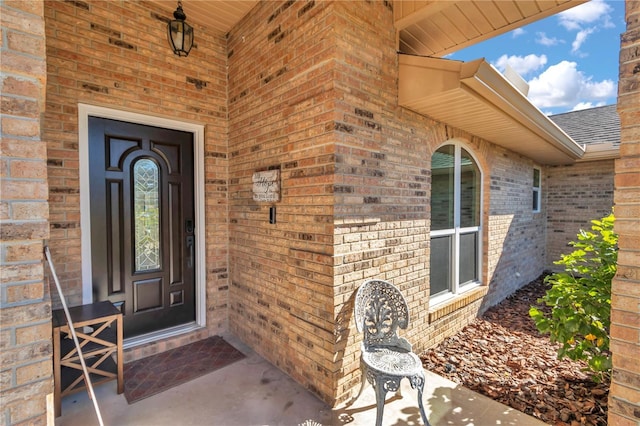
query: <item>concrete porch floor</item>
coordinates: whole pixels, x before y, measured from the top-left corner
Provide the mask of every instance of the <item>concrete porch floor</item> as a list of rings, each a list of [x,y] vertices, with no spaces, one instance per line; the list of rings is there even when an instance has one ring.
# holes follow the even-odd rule
[[[199,425],[242,426],[265,425],[301,426],[374,425],[376,412],[375,397],[372,387],[368,385],[358,400],[349,406],[332,409],[249,348],[232,335],[223,335],[227,341],[245,354],[247,358],[194,380],[133,404],[129,405],[124,396],[116,394],[116,382],[110,382],[94,388],[105,426],[144,425],[154,426],[169,425]],[[539,426],[545,424],[536,419],[467,389],[427,371],[424,398],[425,409],[431,425],[514,425]],[[401,397],[389,392],[384,410],[383,425],[422,425],[416,399],[417,392],[410,388],[409,380],[402,380]],[[85,391],[64,397],[62,401],[62,416],[56,419],[56,426],[86,426],[98,423],[94,408]]]

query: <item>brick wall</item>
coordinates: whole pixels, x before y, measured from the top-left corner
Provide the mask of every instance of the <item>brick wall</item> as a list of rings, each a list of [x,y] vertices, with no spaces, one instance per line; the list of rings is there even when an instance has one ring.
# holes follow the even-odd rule
[[[428,324],[427,306],[419,307],[428,300],[429,253],[428,248],[430,169],[431,153],[427,141],[436,141],[441,130],[432,121],[397,108],[398,61],[395,46],[395,34],[391,31],[393,14],[390,4],[382,2],[360,3],[339,2],[337,6],[336,30],[338,50],[336,54],[336,85],[337,95],[335,124],[336,160],[334,225],[335,229],[335,306],[332,314],[342,322],[337,327],[335,370],[340,372],[337,378],[337,403],[349,399],[351,389],[360,382],[359,349],[362,336],[357,333],[352,317],[354,293],[365,279],[378,278],[390,281],[400,289],[407,301],[411,315],[410,329],[404,334],[420,351]]]
[[[486,223],[489,235],[487,245],[485,246],[489,287],[489,292],[484,302],[485,307],[493,306],[522,286],[536,278],[542,273],[544,266],[545,222],[546,204],[543,200],[539,213],[534,213],[532,207],[532,198],[533,168],[539,166],[530,160],[517,154],[498,148],[489,158],[490,168],[485,180],[485,196],[489,194],[490,202],[489,208],[490,214]]]
[[[480,312],[539,275],[544,267],[544,233],[539,233],[545,215],[531,213],[532,161],[397,106],[397,63],[395,36],[391,30],[392,10],[387,2],[263,2],[229,34],[230,197],[230,328],[259,353],[332,405],[346,400],[359,380],[359,338],[352,320],[354,290],[367,278],[384,278],[399,286],[411,307],[412,325],[405,335],[419,352],[461,329]],[[476,157],[484,174],[483,282],[492,284],[446,304],[429,310],[429,207],[431,154],[442,144],[453,139],[463,142]],[[253,202],[251,178],[256,171],[280,169],[282,197],[277,203]],[[277,223],[269,224],[269,207],[277,208]]]
[[[195,25],[195,45],[188,57],[178,57],[171,52],[166,35],[166,24],[172,13],[155,9],[145,2],[76,1],[46,1],[45,6],[47,61],[47,106],[43,122],[43,139],[47,144],[50,214],[50,247],[69,305],[82,303],[81,274],[81,246],[80,211],[78,142],[78,103],[82,103],[205,125],[205,164],[207,325],[210,332],[215,333],[226,328],[227,308],[227,200],[226,175],[227,171],[226,44],[225,36]],[[175,342],[160,342],[142,347],[127,355],[127,360],[147,355],[203,336],[199,333]]]
[[[640,83],[640,2],[630,0],[626,5],[626,15],[627,27],[621,38],[620,65],[618,100],[618,110],[621,120],[621,135],[620,158],[615,165],[615,213],[616,217],[615,230],[619,235],[618,271],[612,283],[611,340],[611,348],[613,355],[613,372],[609,400],[609,411],[608,424],[614,426],[625,426],[638,425],[640,421],[640,364],[637,357],[640,352]]]
[[[333,18],[331,5],[324,2],[260,2],[254,10],[230,32],[228,40],[229,74],[229,211],[230,242],[229,249],[231,270],[229,322],[231,330],[272,363],[328,401],[333,397],[333,373],[330,361],[333,355],[333,303],[332,232],[333,200],[332,185],[335,154],[333,148],[333,104],[332,59],[335,50],[334,39],[330,32]],[[274,203],[255,202],[252,198],[252,173],[277,168],[281,171],[281,201]],[[269,209],[276,206],[276,224],[269,224]]]
[[[51,305],[43,273],[43,241],[49,234],[47,222],[48,213],[47,198],[46,147],[40,136],[41,116],[45,108],[46,67],[45,56],[45,34],[42,3],[38,1],[15,1],[5,0],[0,3],[1,26],[0,49],[2,64],[0,75],[0,91],[2,95],[0,182],[0,282],[0,421],[3,425],[24,424],[46,424],[47,396],[53,393],[51,353]]]
[[[544,168],[545,184],[542,188],[543,195],[547,200],[547,218],[546,267],[551,270],[557,270],[563,267],[552,264],[563,254],[567,254],[573,251],[572,247],[567,244],[571,241],[576,241],[576,236],[580,229],[590,230],[591,226],[590,220],[602,218],[610,213],[613,206],[614,180],[614,160],[609,160],[580,163],[566,166],[553,166]]]

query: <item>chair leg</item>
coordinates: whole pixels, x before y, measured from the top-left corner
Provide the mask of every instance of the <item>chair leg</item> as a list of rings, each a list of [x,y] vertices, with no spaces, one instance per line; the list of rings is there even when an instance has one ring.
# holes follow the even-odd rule
[[[425,426],[430,426],[429,422],[424,409],[423,400],[423,392],[425,380],[424,375],[417,375],[410,378],[411,386],[418,391],[418,403],[421,416],[423,420]]]
[[[420,413],[422,417],[424,424],[424,426],[430,426],[430,424],[426,415],[425,412],[423,404],[423,389],[419,387],[418,392],[418,402]]]
[[[385,388],[384,383],[379,383],[376,381],[374,381],[373,384],[376,396],[376,407],[377,405],[376,414],[376,426],[382,426],[382,421],[386,394],[387,392]]]
[[[359,391],[356,396],[351,398],[350,400],[346,405],[346,406],[350,406],[358,400],[362,394],[367,383],[366,372],[365,368],[361,368],[362,375],[361,378],[361,385]]]

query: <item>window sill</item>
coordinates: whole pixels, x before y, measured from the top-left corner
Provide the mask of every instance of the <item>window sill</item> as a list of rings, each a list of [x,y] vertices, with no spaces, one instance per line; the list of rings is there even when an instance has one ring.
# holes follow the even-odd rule
[[[429,313],[429,323],[448,315],[484,297],[488,291],[488,286],[476,286],[462,293],[453,296],[436,304],[435,306],[429,308],[428,315]]]

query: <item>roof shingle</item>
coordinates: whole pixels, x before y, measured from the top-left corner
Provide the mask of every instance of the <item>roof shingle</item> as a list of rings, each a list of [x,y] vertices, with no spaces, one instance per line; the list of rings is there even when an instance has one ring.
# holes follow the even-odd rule
[[[620,122],[616,104],[609,105],[559,114],[548,116],[554,122],[572,138],[576,143],[587,145],[605,143],[610,143],[615,147],[619,147],[620,141]]]

